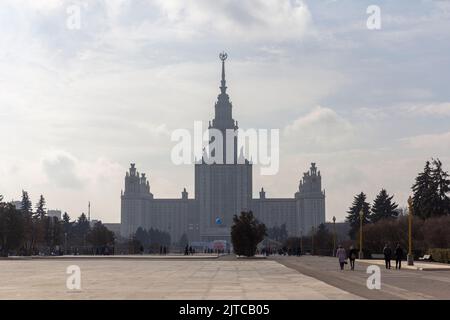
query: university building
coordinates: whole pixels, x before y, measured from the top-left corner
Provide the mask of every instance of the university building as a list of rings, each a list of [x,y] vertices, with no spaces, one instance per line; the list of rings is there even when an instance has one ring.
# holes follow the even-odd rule
[[[252,180],[252,163],[246,159],[237,161],[237,141],[233,141],[234,149],[234,162],[225,161],[227,156],[226,130],[238,130],[237,122],[232,118],[232,104],[226,91],[225,68],[226,54],[221,54],[222,70],[220,93],[215,104],[215,115],[208,128],[223,131],[223,162],[210,164],[204,157],[195,164],[195,197],[190,199],[185,188],[181,193],[181,197],[177,199],[156,199],[151,192],[150,185],[145,173],[139,173],[133,162],[125,177],[125,187],[121,195],[121,223],[120,232],[122,236],[129,237],[140,227],[146,229],[155,228],[170,233],[172,242],[176,243],[185,233],[190,241],[211,242],[215,240],[230,241],[230,232],[233,216],[244,210],[251,210],[260,222],[265,223],[268,228],[285,224],[290,236],[306,235],[315,227],[325,222],[325,194],[321,185],[321,174],[315,163],[311,164],[310,169],[301,176],[298,189],[291,198],[266,198],[264,188],[259,193],[259,198],[253,199]]]

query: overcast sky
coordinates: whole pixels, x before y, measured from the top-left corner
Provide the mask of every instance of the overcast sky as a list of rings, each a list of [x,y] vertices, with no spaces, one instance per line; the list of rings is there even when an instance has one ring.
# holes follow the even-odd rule
[[[87,209],[87,203],[91,200],[92,216],[107,222],[118,222],[120,218],[120,194],[129,162],[135,162],[139,171],[147,173],[155,197],[180,197],[184,187],[194,196],[194,167],[188,165],[174,166],[170,159],[170,133],[179,127],[192,130],[194,121],[201,120],[206,124],[213,116],[220,78],[219,51],[227,50],[227,83],[235,117],[241,128],[279,128],[281,133],[280,172],[273,176],[262,176],[254,169],[254,195],[264,186],[268,197],[293,197],[303,172],[315,161],[323,175],[328,221],[334,215],[342,221],[355,194],[364,190],[371,202],[380,188],[385,188],[404,207],[414,179],[428,158],[439,157],[448,171],[450,166],[450,1],[364,1],[214,0],[106,0],[102,1],[2,0],[0,6],[0,193],[8,200],[19,200],[22,189],[27,190],[35,203],[43,193],[50,208],[66,211],[74,218]],[[368,30],[366,9],[371,3],[381,7],[381,30]],[[80,29],[68,29],[74,3],[80,7]]]

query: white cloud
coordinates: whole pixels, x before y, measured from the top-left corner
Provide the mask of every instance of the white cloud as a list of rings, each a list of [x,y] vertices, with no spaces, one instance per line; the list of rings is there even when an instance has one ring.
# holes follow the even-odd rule
[[[419,116],[450,116],[450,102],[445,102],[441,103],[435,103],[423,105],[406,106],[402,109],[408,114]]]
[[[431,156],[435,153],[447,154],[449,150],[450,144],[450,132],[443,132],[445,133],[429,134],[424,134],[406,138],[400,140],[408,147],[416,149],[430,151],[434,153],[429,156]]]
[[[170,28],[173,32],[182,37],[187,37],[195,35],[208,35],[238,40],[250,40],[275,39],[280,40],[295,39],[299,40],[305,33],[311,18],[308,8],[302,1],[281,0],[231,1],[220,0],[216,1],[202,0],[156,0],[166,19],[163,23],[165,28]]]
[[[371,121],[377,121],[385,119],[389,117],[389,112],[384,108],[376,108],[374,107],[370,108],[366,107],[362,107],[355,110],[355,115],[359,117],[360,118],[365,119]]]
[[[325,107],[317,106],[309,113],[296,119],[284,128],[283,133],[283,138],[287,140],[287,145],[295,150],[312,151],[331,151],[337,148],[342,149],[352,147],[355,140],[355,131],[352,124],[333,110]]]
[[[77,160],[70,154],[66,152],[62,151],[51,151],[45,155],[45,156],[42,160],[43,169],[47,176],[49,183],[53,184],[57,187],[62,188],[78,189],[83,187],[84,183],[77,174],[78,166]]]

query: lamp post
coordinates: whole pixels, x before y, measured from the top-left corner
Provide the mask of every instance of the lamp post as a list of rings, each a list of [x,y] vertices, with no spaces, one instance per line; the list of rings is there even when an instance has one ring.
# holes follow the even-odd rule
[[[332,219],[333,221],[333,256],[335,256],[336,248],[336,231],[335,224],[336,218],[334,215]]]
[[[414,260],[412,252],[412,224],[413,206],[413,202],[411,197],[409,197],[408,200],[408,246],[409,244],[407,259],[407,264],[410,265],[414,265]]]
[[[363,238],[363,221],[364,213],[362,207],[359,213],[360,221],[360,239],[359,248],[360,246],[359,255],[359,259],[363,259],[363,253],[362,249],[363,243],[362,236]]]
[[[311,255],[314,255],[314,225],[312,228],[312,232],[311,245]]]

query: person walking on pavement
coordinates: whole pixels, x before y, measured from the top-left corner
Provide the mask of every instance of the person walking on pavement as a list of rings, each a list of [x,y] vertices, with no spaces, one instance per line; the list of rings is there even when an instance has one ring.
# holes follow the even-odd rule
[[[392,251],[389,245],[390,244],[386,244],[383,250],[383,251],[385,262],[386,269],[391,269],[391,265]]]
[[[396,269],[401,269],[401,263],[403,256],[403,250],[398,242],[395,252],[396,264]]]
[[[336,256],[338,259],[341,271],[342,270],[344,270],[344,266],[346,263],[347,257],[345,249],[340,245],[339,246],[336,252]]]
[[[355,249],[353,245],[351,245],[349,251],[349,257],[351,270],[354,270],[355,266],[355,261],[357,256],[357,252],[356,247]]]

